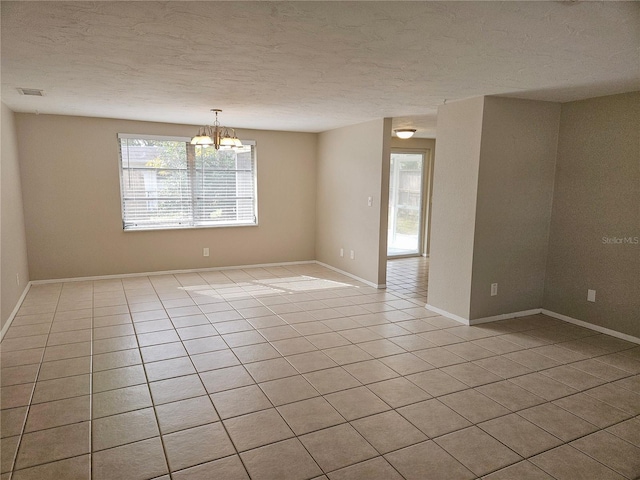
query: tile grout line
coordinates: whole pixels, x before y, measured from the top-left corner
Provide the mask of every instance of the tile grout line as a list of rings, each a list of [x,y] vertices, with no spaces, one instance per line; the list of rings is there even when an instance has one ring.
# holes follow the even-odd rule
[[[172,318],[164,305],[164,303],[160,300],[163,304],[163,308],[169,320],[174,327],[180,343],[185,351],[187,352],[187,356],[203,388],[206,393],[205,395],[211,404],[214,410],[225,433],[235,452],[235,454],[230,454],[229,456],[233,455],[237,456],[241,463],[244,470],[249,478],[251,477],[241,456],[235,444],[232,439],[226,426],[223,421],[222,417],[218,411],[218,409],[215,405],[203,381],[197,368],[184,344],[184,341],[180,335],[177,328],[176,328]],[[187,294],[189,298],[200,311],[207,319],[214,329],[217,332],[214,325],[212,325],[208,318],[201,309],[199,305],[194,302],[188,291]],[[230,348],[224,338],[220,335],[223,342],[227,345],[238,362],[242,365],[242,364],[235,354]],[[173,275],[176,282],[184,287],[181,283],[178,278]],[[153,285],[154,290],[157,295],[157,291]],[[193,468],[193,465],[185,468]],[[214,459],[214,462],[220,459]],[[197,275],[202,278],[198,273]],[[154,405],[154,411],[155,409],[155,403]],[[225,459],[226,457],[220,457]],[[212,461],[207,462],[202,463],[208,463]],[[202,279],[207,283],[206,280]],[[184,429],[179,431],[184,431]]]
[[[300,441],[299,436],[293,430],[289,424],[275,405],[268,396],[267,397],[265,393],[266,398],[270,403],[272,407],[285,424],[291,431],[294,436],[287,439],[270,442],[264,445],[261,445],[253,449],[245,450],[249,451],[275,444],[284,441],[295,438],[307,453],[314,463],[318,467],[321,472],[326,473],[322,467],[318,463],[308,450],[304,443]],[[240,453],[235,445],[235,443],[229,434],[220,415],[219,414],[220,420],[224,427],[236,450],[237,454],[241,461],[246,472],[250,477],[250,474],[240,454]],[[297,371],[297,370],[290,362],[269,340],[265,338],[265,342],[273,347],[280,354],[280,358],[284,358],[287,362],[293,368]],[[221,339],[225,342],[232,352],[236,357],[240,363],[240,365],[245,365],[237,356],[235,352],[231,346],[227,342],[221,334]],[[253,376],[249,371],[249,375],[251,375],[254,381],[254,385],[258,386],[259,390],[264,393],[263,389]],[[272,310],[269,305],[264,305],[267,309],[271,311],[274,315],[284,321],[279,314]],[[314,398],[318,398],[320,397],[325,398],[312,384],[310,384],[313,389],[317,392],[319,397],[311,397]],[[253,295],[250,295],[252,299],[257,301],[261,303],[260,300]],[[236,308],[231,305],[238,314],[242,315]],[[254,326],[253,330],[257,332],[264,337]],[[216,331],[215,324],[211,323]],[[218,411],[214,403],[214,408],[216,408],[216,412]],[[243,317],[246,322],[247,318]],[[266,409],[258,410],[259,411],[263,411]],[[237,416],[229,418],[237,418]],[[344,419],[347,424],[349,422]],[[256,362],[249,362],[252,363],[258,363]],[[281,377],[284,378],[290,378],[288,377]],[[289,403],[295,403],[294,401]],[[308,380],[304,379],[309,383]],[[317,431],[322,430],[321,428]],[[249,413],[254,413],[253,411]],[[298,374],[303,375],[299,373],[299,371]],[[195,363],[194,366],[195,369]],[[244,345],[247,346],[249,345]],[[199,376],[199,371],[198,374]],[[278,379],[273,379],[276,380]],[[206,386],[205,389],[206,391]],[[238,415],[241,416],[243,415]],[[306,432],[309,433],[311,432]]]
[[[94,400],[93,391],[93,355],[94,333],[94,323],[95,301],[95,284],[91,282],[92,305],[90,347],[90,372],[89,405],[90,447],[89,451],[90,465],[90,479],[93,479],[94,475],[93,468],[93,415],[93,398]]]
[[[24,436],[28,419],[31,409],[33,398],[34,397],[38,379],[42,366],[49,338],[62,292],[62,285],[59,290],[54,309],[53,314],[40,360],[34,380],[33,387],[30,394],[25,415],[19,436],[19,440],[12,458],[9,474],[9,480],[11,480],[16,469],[18,457]]]
[[[139,340],[129,302],[126,296],[126,290],[121,279],[122,290],[131,321],[131,325],[137,346],[137,350],[140,355],[142,368],[145,376],[146,381],[145,385],[151,402],[151,407],[153,410],[155,420],[158,430],[158,434],[164,456],[166,469],[170,479],[173,479],[166,448],[163,436],[160,428],[160,424],[153,399],[147,370],[143,359]],[[136,410],[141,410],[149,407],[144,407]],[[112,448],[117,448],[123,445],[119,445]],[[137,443],[135,442],[131,442],[128,444]],[[140,277],[148,279],[148,277]],[[120,412],[124,414],[128,412]]]
[[[579,363],[588,360],[597,360],[598,357],[594,356],[576,360],[558,365],[537,370],[533,370],[529,372],[509,377],[503,377],[499,380],[494,381],[479,385],[474,387],[467,385],[470,388],[476,388],[479,386],[489,385],[503,381],[507,381],[512,379],[533,374],[534,373],[539,373],[557,368],[564,366],[570,366],[574,363]],[[503,357],[505,354],[497,354],[490,356],[475,360],[468,360],[464,359],[464,361],[449,365],[444,365],[441,367],[433,366],[434,368],[423,370],[416,372],[404,375],[396,371],[399,376],[408,376],[420,373],[443,369],[451,366],[462,365],[467,363],[471,363],[495,375],[500,376],[500,375],[494,373],[484,367],[474,364],[479,360],[483,360],[488,358],[492,358]],[[606,363],[601,362],[604,366],[608,366],[612,368],[620,370],[620,371],[628,374],[625,376],[611,380],[607,380],[601,377],[594,377],[604,381],[605,382],[592,388],[609,383],[613,383],[620,380],[636,375],[635,373],[624,370]],[[379,360],[392,357],[400,354],[392,354],[371,358],[373,359],[360,360],[355,362],[351,362],[340,364],[336,364],[336,366],[330,367],[320,369],[311,371],[311,372],[320,371],[332,368],[336,368],[337,365],[342,367],[347,365],[351,365],[364,362],[366,361]],[[609,352],[598,356],[606,356],[620,353],[625,350],[620,350],[622,351]],[[273,345],[271,341],[267,341],[254,344],[249,344],[245,346],[251,346],[264,344],[268,343]],[[62,375],[64,376],[57,377],[51,378],[53,379],[74,377],[79,375]],[[407,351],[401,355],[410,354],[422,360],[421,358],[413,353],[415,351]],[[515,353],[534,349],[539,347],[534,347],[530,348],[526,348],[510,353]],[[315,352],[323,352],[323,349],[318,349],[316,346],[316,350],[311,351],[307,352],[301,352],[300,354]],[[101,370],[101,372],[106,371],[114,370],[125,367],[114,367]],[[120,335],[122,336],[110,337],[104,339],[121,338],[126,337],[132,335]],[[145,362],[148,363],[152,363],[169,359],[176,358],[180,358],[180,356],[175,357],[170,357],[166,359],[158,360],[153,361],[155,362]],[[164,345],[176,342],[166,342],[162,343],[156,344],[149,346],[155,346]],[[105,352],[108,353],[114,353],[119,351],[136,350],[134,349],[123,349],[121,350],[116,350],[112,352]],[[360,345],[362,343],[368,343],[366,342],[360,342],[356,343],[351,343],[351,345],[356,346]],[[285,358],[289,356],[294,356],[298,354],[293,354],[285,356],[280,353],[281,358]],[[246,362],[242,363],[242,365],[260,362],[256,361],[254,362]],[[584,370],[576,369],[578,371],[590,375],[594,376],[586,372]],[[85,355],[79,355],[76,357],[69,357],[68,359],[76,358],[80,358]],[[559,381],[552,377],[546,377],[557,382]],[[574,388],[567,384],[560,381],[563,385]],[[160,330],[163,331],[173,331],[173,329]],[[553,361],[558,361],[550,357],[546,357]],[[228,348],[232,349],[237,348],[241,348],[242,346]],[[206,336],[204,337],[197,337],[193,339],[206,338]],[[530,368],[525,365],[519,364],[526,368]],[[73,345],[74,343],[64,344],[65,345]],[[519,363],[514,360],[510,360],[516,363]],[[432,347],[435,348],[444,348],[442,347]],[[425,350],[429,350],[433,348],[429,348]],[[300,374],[305,375],[305,372]],[[64,359],[57,361],[62,361],[66,359]],[[292,337],[295,338],[301,338],[299,337]],[[139,323],[145,323],[144,321]],[[242,331],[237,333],[243,333]],[[207,351],[202,353],[208,353]],[[48,361],[43,363],[49,363]],[[155,332],[149,332],[152,333],[157,333]],[[391,337],[394,338],[399,338],[397,337]],[[83,343],[81,342],[75,342],[78,343]]]
[[[603,356],[615,354],[619,354],[620,352],[625,350],[614,350],[616,351],[608,352],[604,353],[598,356]],[[612,380],[604,381],[606,382],[595,387],[593,388],[597,388],[599,386],[611,383],[613,383],[619,379],[615,379],[617,380]],[[571,363],[574,363],[589,359],[593,359],[596,357],[589,356],[585,359],[580,360],[576,360],[572,362]],[[526,350],[530,350],[539,347],[525,347],[518,351],[521,351]],[[629,371],[623,370],[621,370],[625,372],[630,374],[621,378],[627,378],[635,375],[632,373],[627,372]],[[508,378],[502,378],[502,379],[495,382],[490,382],[490,384],[492,383],[496,383],[500,381],[506,381],[510,379]],[[463,339],[458,343],[462,343],[471,342],[471,340]],[[473,363],[474,361],[475,360],[471,360],[463,359],[466,361],[461,363]],[[568,339],[567,341],[579,340],[581,338],[586,338],[584,337],[579,337],[572,339]],[[555,367],[548,367],[550,368],[534,371],[536,372],[540,372],[546,370],[548,370],[552,368],[557,368]],[[538,327],[528,330],[520,330],[523,331],[528,331],[535,330],[543,327]],[[618,368],[611,365],[607,364],[603,362],[602,361],[603,364],[611,367],[612,368]],[[355,346],[359,345],[353,342],[352,342],[347,339],[351,345],[357,345]],[[562,363],[559,366],[571,365],[569,363]],[[586,393],[586,391],[584,390],[579,390],[579,392],[575,392],[578,393]],[[503,355],[495,353],[497,354],[492,356],[493,357],[498,357]],[[439,370],[445,367],[437,367],[432,370],[438,369],[436,370]],[[284,358],[288,360],[285,356],[280,353],[281,357],[279,358]],[[605,430],[603,429],[608,428],[613,425],[610,425],[599,430]],[[626,419],[619,422],[620,423],[627,421],[629,419]],[[437,330],[446,330],[446,328],[440,328]],[[511,333],[517,333],[521,331],[515,331],[513,332],[508,332]],[[499,334],[501,335],[495,335],[496,337],[502,335],[506,334],[504,333]],[[379,358],[385,358],[383,357],[377,357],[374,359],[379,360]],[[404,375],[400,375],[401,379],[402,378],[406,377]],[[468,387],[471,389],[478,388],[476,387]],[[564,342],[557,342],[554,344],[559,344]],[[341,367],[345,367],[343,366],[348,364],[346,364],[342,365],[338,365]],[[524,374],[522,375],[527,375],[534,372],[529,372],[531,373]],[[596,377],[602,380],[606,380],[599,377]],[[334,331],[334,332],[339,334],[339,331]],[[551,403],[551,401],[548,401],[544,403]],[[574,394],[566,395],[568,396],[573,395],[576,393],[572,393]],[[43,362],[41,360],[40,365],[41,366]],[[232,352],[235,354],[235,353],[231,347]],[[138,350],[140,350],[139,344],[138,346]],[[558,361],[552,358],[552,360],[556,361],[557,362]],[[241,366],[245,364],[241,362]],[[196,369],[196,374],[201,372],[198,372]],[[254,330],[259,330],[254,327]],[[411,332],[410,333],[415,335],[415,333]],[[570,442],[565,442],[566,445]],[[548,345],[552,345],[555,343],[552,343]],[[270,341],[268,343],[272,345]],[[630,349],[635,347],[629,347]],[[512,412],[516,414],[518,413],[516,412]],[[177,330],[175,327],[174,325],[174,329]],[[183,342],[181,338],[181,343]],[[394,322],[389,322],[392,323],[396,323]],[[567,385],[562,382],[564,385]],[[342,318],[346,318],[348,317],[344,317]],[[321,351],[323,350],[319,350],[317,351]],[[409,352],[407,353],[411,353],[413,352]],[[548,357],[546,358],[550,358],[552,357]],[[483,367],[477,366],[481,368]],[[583,373],[587,373],[589,372],[585,372]],[[509,378],[513,378],[515,377],[511,377]],[[149,383],[147,380],[147,384]],[[436,398],[438,397],[434,397],[432,398]],[[292,326],[291,324],[288,325]],[[366,386],[370,384],[365,385]],[[252,297],[255,298],[257,297]],[[215,329],[215,324],[214,327]],[[223,340],[224,342],[224,337]],[[143,364],[144,366],[144,361]],[[548,377],[551,378],[553,377]],[[376,383],[378,382],[373,382]],[[563,398],[565,397],[560,397]]]
[[[527,460],[533,457],[554,449],[559,447],[565,445],[571,446],[570,443],[581,438],[591,435],[600,431],[605,431],[609,428],[613,426],[621,424],[633,419],[636,417],[631,417],[619,421],[605,427],[601,428],[597,427],[596,431],[585,434],[566,442],[563,441],[563,445],[559,445],[554,447],[551,447],[542,451],[527,457],[523,457],[519,454],[523,458],[513,463],[517,463],[523,460]],[[425,434],[427,436],[427,440],[425,440],[411,444],[411,445],[404,446],[394,450],[392,450],[384,454],[377,455],[383,457],[386,455],[414,446],[427,441],[434,441],[450,434],[458,432],[465,429],[470,428],[474,426],[479,426],[475,423],[471,423],[471,425],[460,428],[434,437],[431,437]],[[350,424],[352,421],[359,420],[371,417],[379,414],[380,413],[385,413],[396,409],[391,409],[383,412],[367,415],[350,421],[348,420],[334,426],[344,425],[348,423]],[[243,453],[255,450],[262,447],[272,445],[283,441],[285,440],[279,440],[272,442],[256,447],[243,451]],[[123,444],[111,447],[102,450],[100,451],[105,451],[110,450],[121,447],[121,446],[130,445],[138,442],[142,440],[137,440],[129,442]],[[518,411],[514,412],[511,412],[507,414],[501,415],[497,417],[494,417],[488,420],[484,420],[483,422],[500,418],[513,414],[519,415]],[[491,436],[496,440],[504,445],[511,450],[512,449],[498,439],[492,436],[489,432],[485,432],[480,426],[479,428],[484,432]],[[212,461],[206,461],[195,465],[178,470],[176,472],[185,470],[194,466],[201,465],[206,463],[210,463]],[[308,433],[313,433],[321,431],[332,427],[325,427],[302,434],[305,435]],[[33,466],[39,466],[57,462],[58,460],[54,460],[46,462]],[[624,439],[614,434],[612,435],[630,445],[634,445]],[[484,476],[507,467],[514,464],[512,464],[501,467],[498,469],[483,475]],[[238,454],[237,451],[236,453],[227,455],[218,459],[227,458],[234,455]],[[180,431],[184,431],[194,427],[190,427],[183,429],[170,433],[175,433]],[[371,459],[369,459],[358,462],[348,465],[350,466],[361,463]],[[75,455],[77,456],[67,457],[65,459],[74,458],[82,455]],[[150,407],[142,407],[142,408],[134,410],[135,411],[141,410]],[[49,430],[53,428],[58,428],[56,427],[51,427],[43,430]],[[410,423],[415,426],[411,421],[403,417]],[[228,418],[237,418],[238,416],[233,417]],[[258,410],[259,411],[263,411],[266,409]],[[119,414],[109,415],[114,416]],[[296,434],[295,438],[299,437]],[[108,417],[100,417],[103,418],[109,418]],[[311,397],[314,398],[320,398],[318,397]],[[537,427],[542,429],[545,430],[541,427]],[[550,403],[549,401],[544,403]],[[149,438],[155,438],[154,436]],[[455,458],[459,462],[456,457],[452,457]],[[346,468],[345,466],[340,468]],[[198,398],[196,397],[190,397],[193,398]],[[335,471],[333,470],[328,473]],[[295,401],[291,403],[296,403]],[[26,468],[31,468],[30,466]],[[526,419],[526,417],[525,420],[530,421]],[[295,437],[291,437],[290,439]],[[76,398],[78,397],[73,397]],[[217,422],[212,422],[215,423]],[[549,433],[551,432],[546,432]],[[284,439],[287,440],[289,439]],[[439,447],[442,448],[444,447]],[[571,447],[574,448],[576,447]],[[611,467],[606,467],[609,468]],[[155,478],[157,477],[152,477]]]
[[[319,464],[315,458],[308,449],[307,447],[299,438],[301,435],[296,434],[293,430],[293,429],[289,423],[282,415],[277,406],[267,397],[268,399],[271,403],[273,407],[280,417],[290,429],[294,435],[295,436],[291,438],[295,438],[307,453],[309,456],[318,467],[320,471],[324,473],[325,475],[331,472],[329,471],[325,471]],[[327,401],[324,394],[320,393],[317,389],[312,383],[308,381],[304,375],[304,374],[300,373],[298,369],[292,364],[291,363],[287,357],[278,350],[276,346],[274,346],[272,342],[265,338],[266,342],[266,343],[272,346],[272,348],[276,349],[280,355],[279,359],[280,358],[284,358],[291,367],[298,372],[298,375],[302,376],[305,380],[306,382],[310,384],[313,389],[318,393],[318,396],[310,397],[313,398],[321,398]],[[342,423],[342,422],[338,424],[339,425],[343,425],[347,424],[356,431],[357,435],[359,435],[363,440],[364,441],[369,445],[378,453],[379,453],[358,431],[352,426],[350,421],[345,418],[342,414],[336,410],[336,411],[342,418],[346,422]],[[295,330],[295,326],[291,326],[293,325],[287,323],[286,320],[282,319],[279,314],[274,311],[267,305],[265,305],[266,308],[273,312],[273,314],[277,317],[281,319]],[[249,451],[254,450],[260,448],[261,448],[278,443],[281,441],[289,440],[285,439],[259,446],[254,449],[246,450]],[[315,430],[316,431],[307,432],[303,435],[305,435],[324,430],[333,427],[325,427]],[[297,401],[293,401],[295,402],[289,402],[281,405],[279,406],[287,405],[299,402]],[[380,400],[391,409],[393,410],[392,406],[387,405],[381,398]],[[252,295],[252,298],[261,303],[259,299]],[[263,391],[263,390],[259,383],[257,383],[258,387]],[[393,469],[397,471],[395,467],[391,466]],[[289,377],[282,377],[280,379],[285,378],[291,378]],[[323,352],[321,351],[323,350],[319,349],[317,351]],[[302,338],[306,338],[303,334]],[[309,353],[307,352],[299,352],[302,353]],[[278,380],[280,380],[279,379],[275,379],[272,381]],[[318,320],[315,321],[320,321],[322,324],[322,321]],[[314,347],[318,348],[315,344]],[[298,401],[304,401],[305,399],[301,400]],[[247,321],[246,317],[244,321]],[[350,340],[346,339],[344,340],[348,341]],[[365,384],[361,384],[362,387]],[[257,332],[258,330],[254,328]],[[242,362],[240,364],[244,365]],[[401,477],[403,477],[404,478],[405,477],[401,475]],[[310,478],[316,478],[314,477],[316,476],[312,477]],[[375,395],[375,393],[371,392],[372,393]],[[299,337],[295,337],[293,338],[297,338]],[[358,388],[360,387],[356,387],[354,388]],[[329,401],[328,403],[331,405]],[[336,408],[332,406],[334,409]],[[381,454],[378,456],[382,456]],[[370,391],[369,389],[366,390]],[[376,398],[378,398],[377,395]],[[215,329],[215,324],[214,327]],[[257,362],[252,362],[255,363]],[[371,459],[366,459],[369,460]],[[342,336],[340,335],[343,338]]]
[[[470,363],[473,361],[471,360],[464,359],[467,360],[468,363]],[[505,444],[505,447],[509,448],[510,451],[511,449],[507,446]],[[538,452],[537,454],[544,453],[542,452]],[[501,443],[503,443],[498,440],[499,439],[495,439]],[[470,340],[464,339],[467,342]],[[526,458],[531,458],[529,457],[523,457]],[[488,474],[491,473],[493,472],[488,472]],[[478,424],[473,424],[474,426]],[[506,466],[505,467],[501,467],[501,468],[505,468]],[[473,388],[475,387],[471,387],[469,388]],[[514,413],[516,412],[512,412],[510,413]],[[506,380],[508,379],[503,379]],[[482,392],[477,392],[480,393]],[[553,360],[555,360],[554,358]],[[624,421],[626,421],[625,419]],[[485,433],[487,433],[486,431]],[[519,454],[518,456],[520,456]]]
[[[271,442],[271,443],[258,447],[255,448],[260,448],[264,446],[269,445],[275,443],[279,443],[277,442]],[[530,458],[528,457],[523,457],[521,456],[515,452],[513,453],[515,453],[521,458]],[[505,414],[505,416],[508,415],[515,413],[516,412],[511,412],[511,410],[509,414]],[[440,437],[438,437],[433,437],[435,438],[430,438],[433,441],[436,441],[433,439],[438,438]],[[510,451],[512,451],[508,446],[503,444],[507,449],[508,447]],[[351,421],[347,421],[348,424],[351,425]],[[500,440],[496,439],[496,440],[502,444],[502,442]],[[472,426],[477,426],[477,424],[473,423]],[[473,389],[476,387],[471,387],[469,388]],[[391,407],[390,408],[392,410],[396,410]],[[364,384],[362,385],[366,387],[366,384]],[[267,343],[271,343],[268,341],[267,339]],[[324,399],[324,395],[320,395],[323,397]],[[363,417],[361,418],[366,418],[367,416]],[[541,453],[543,452],[538,452],[538,454]],[[483,393],[479,392],[477,392],[481,394]],[[285,358],[286,359],[285,357],[281,357],[281,358]],[[381,453],[380,456],[383,456]],[[505,468],[506,466],[505,467],[501,467],[501,468]],[[466,362],[470,362],[472,361],[468,361]],[[489,398],[489,399],[493,401],[493,400]],[[374,414],[370,416],[376,415]],[[222,422],[222,419],[220,416],[221,420]],[[323,430],[321,429],[317,431]],[[296,434],[296,438],[298,437]],[[375,448],[373,449],[377,451]],[[493,472],[489,472],[487,473],[491,473]],[[276,315],[279,316],[277,313]],[[344,339],[347,340],[348,342],[348,339]],[[352,345],[354,344],[352,343],[351,343]],[[366,443],[369,444],[369,442]],[[321,470],[325,471],[322,469],[321,469]],[[214,327],[215,329],[215,324]],[[464,340],[467,341],[469,340]],[[359,362],[354,362],[357,363]],[[342,366],[344,365],[339,365]],[[286,378],[288,377],[283,377]],[[370,391],[369,388],[368,390]],[[495,417],[498,418],[500,417]],[[286,419],[285,422],[286,424]],[[468,428],[470,427],[465,427]],[[448,432],[451,433],[453,432]],[[402,447],[405,448],[407,447]],[[255,298],[254,296],[253,298]],[[275,312],[273,313],[275,314]],[[403,375],[402,377],[404,377]],[[483,429],[482,431],[484,431]],[[486,431],[485,433],[487,433]],[[419,441],[418,443],[420,443]],[[518,461],[520,461],[519,459]],[[327,473],[326,471],[325,473]],[[246,321],[246,318],[245,319]],[[224,338],[223,339],[224,341]],[[242,362],[241,363],[242,365]],[[194,366],[195,368],[195,365]],[[258,385],[259,387],[259,384]],[[375,396],[375,393],[374,394]],[[215,406],[214,407],[215,409]],[[277,411],[277,408],[276,409]],[[428,436],[427,437],[429,438]],[[366,442],[366,439],[365,440]],[[304,444],[303,445],[304,447]],[[305,448],[306,450],[306,447]]]
[[[537,370],[510,377],[502,377],[502,380],[497,380],[494,382],[490,382],[486,384],[496,383],[497,382],[528,375],[533,373],[537,373],[556,368],[564,366],[570,366],[574,363],[578,363],[589,360],[596,360],[599,358],[596,356],[576,360],[558,365]],[[441,370],[450,366],[461,365],[467,363],[471,363],[476,364],[477,361],[486,359],[490,358],[503,357],[505,354],[496,354],[489,356],[474,360],[469,360],[463,359],[464,361],[449,365],[444,365],[440,367],[435,366],[431,365],[435,368],[420,371],[413,373],[405,375],[404,376],[412,375],[412,374],[435,370]],[[608,366],[612,368],[617,369],[628,374],[628,375],[612,380],[607,380],[601,377],[595,377],[606,381],[605,383],[613,382],[635,375],[635,373],[624,370],[606,363],[602,362],[603,366]],[[378,360],[386,358],[392,357],[400,354],[390,354],[392,355],[387,355],[375,357],[372,359],[356,361],[357,362],[350,362],[342,364],[343,365],[338,364],[338,366],[351,365],[356,363],[360,363],[364,361]],[[599,355],[600,356],[605,356],[617,354],[625,350],[620,350],[622,351],[610,352]],[[412,351],[407,351],[402,354],[410,354],[422,360],[419,356],[415,355],[414,351],[423,351],[421,350],[416,350]],[[249,344],[245,346],[248,346],[258,345],[266,343],[273,345],[272,341],[267,341],[254,344]],[[515,353],[534,349],[539,347],[533,347],[531,348],[524,348],[520,350],[510,353]],[[107,371],[116,369],[124,367],[113,367],[111,368],[104,369],[100,371]],[[66,378],[77,375],[65,375],[60,377],[56,377],[53,379],[62,378]],[[104,339],[119,338],[125,337],[131,335],[121,335],[123,336],[110,337]],[[166,342],[158,344],[153,345],[151,346],[156,346],[165,344],[174,343],[175,342]],[[352,343],[352,345],[357,346],[363,343],[369,343],[367,342],[359,342],[357,343]],[[114,353],[117,351],[121,351],[132,350],[130,349],[125,349],[121,350],[117,350],[112,352],[105,352],[108,353]],[[280,354],[284,359],[288,356],[296,355],[297,354],[285,355]],[[79,355],[76,357],[69,357],[69,359],[74,358],[80,358],[84,355]],[[316,348],[317,349],[312,351],[322,352],[324,350]],[[591,375],[583,370],[577,369],[579,371]],[[553,361],[558,361],[550,357],[546,357]],[[487,369],[479,365],[475,365],[481,368],[485,370]],[[204,337],[196,337],[193,339],[203,338],[207,338],[206,336]],[[172,331],[172,329],[160,330],[163,331]],[[240,347],[230,347],[231,349],[236,348],[242,348]],[[170,357],[167,359],[174,358],[179,358],[177,357]],[[512,362],[518,363],[517,361],[511,360]],[[402,373],[396,372],[400,375],[404,375]],[[425,350],[429,350],[433,348],[428,348]],[[436,348],[444,348],[442,347],[433,347]],[[525,364],[523,367],[528,368]],[[257,363],[255,362],[247,362],[250,363]],[[336,368],[334,367],[326,367],[329,368]],[[299,337],[292,337],[295,338],[301,338]],[[156,333],[155,331],[150,333]],[[73,346],[73,343],[69,344]],[[242,364],[248,364],[246,362]],[[141,323],[146,323],[144,322],[138,322]],[[399,338],[397,337],[391,337],[394,338]],[[158,361],[163,361],[161,360],[155,360]],[[152,362],[146,362],[149,363],[154,363]],[[552,379],[552,377],[548,377]]]
[[[324,473],[324,470],[320,466],[315,459],[307,449],[305,445],[300,441],[297,434],[293,430],[289,424],[284,418],[278,409],[273,403],[271,399],[266,395],[262,389],[259,384],[250,372],[248,372],[254,381],[254,385],[256,385],[265,396],[272,406],[272,407],[279,417],[288,427],[291,431],[294,436],[284,440],[280,440],[256,447],[256,449],[260,448],[293,438],[295,438],[302,446],[312,460],[318,467],[320,471]],[[222,417],[218,414],[220,421],[223,425],[228,436],[234,446],[236,453],[240,460],[248,476],[251,478],[251,475],[235,443],[229,434],[226,426],[223,421]],[[236,353],[233,349],[224,338],[221,334],[221,339],[225,342],[241,365],[244,366],[244,363],[238,358]],[[269,308],[269,306],[263,304],[266,308],[272,312],[276,317],[281,318],[278,314]],[[205,314],[205,317],[209,320],[212,325],[214,329],[220,333],[215,326]],[[251,298],[261,303],[254,295],[251,295]],[[211,401],[217,413],[217,408],[214,403],[212,399],[211,400]],[[274,348],[275,348],[269,341],[265,338],[266,342]],[[234,307],[233,307],[236,312],[242,316],[242,314]],[[286,358],[276,349],[281,356],[280,358]],[[256,330],[260,335],[264,337],[258,330],[254,328],[255,332]],[[200,377],[200,372],[198,372],[198,376]],[[249,449],[248,451],[255,450],[253,449]],[[248,320],[243,317],[246,322]],[[293,365],[290,366],[295,369]],[[313,385],[310,386],[315,389]],[[207,391],[206,386],[205,387],[205,391]],[[237,418],[235,417],[229,417],[232,418]],[[195,363],[194,366],[195,369]],[[286,378],[288,377],[283,377]],[[201,381],[202,383],[202,378]],[[263,410],[258,410],[261,411]]]
[[[231,443],[235,450],[235,454],[239,459],[248,476],[251,477],[238,450],[232,438],[229,433],[221,415],[219,414],[218,410],[210,396],[206,387],[200,376],[200,372],[198,370],[186,348],[184,344],[184,340],[182,338],[179,334],[171,316],[169,314],[163,304],[163,308],[167,316],[167,317],[174,326],[174,330],[176,331],[179,341],[183,348],[187,353],[187,357],[188,357],[200,382],[203,387],[204,391],[207,392],[205,396],[207,397],[211,404],[216,414],[219,419],[219,421]],[[199,304],[195,303],[191,295],[187,292],[189,298],[207,319],[216,332],[215,326],[201,309]],[[240,365],[243,365],[241,361],[237,357],[233,350],[228,344],[224,338],[220,334],[221,340],[225,343],[236,359]],[[160,299],[160,302],[163,303],[160,296],[152,282],[151,283],[153,288],[156,293]],[[186,285],[182,285],[178,278],[173,275],[174,279],[180,284],[184,287]],[[204,282],[208,284],[205,279],[201,277]],[[194,466],[186,467],[187,468],[191,468]],[[267,399],[271,404],[271,402],[267,397]],[[183,431],[187,429],[185,429],[177,431]],[[154,405],[154,412],[155,410],[155,403]],[[233,453],[228,456],[234,455]],[[258,383],[254,383],[255,386]],[[272,403],[272,407],[275,408]],[[220,458],[226,458],[226,456]],[[170,433],[175,433],[174,431]],[[208,463],[207,461],[203,463]],[[162,436],[162,433],[159,434]],[[215,461],[220,459],[216,459]],[[144,365],[144,359],[143,362]],[[165,453],[166,456],[166,450]],[[184,327],[187,328],[189,327]],[[154,362],[149,362],[152,363]],[[159,421],[158,424],[159,426]],[[255,382],[255,378],[254,381]]]

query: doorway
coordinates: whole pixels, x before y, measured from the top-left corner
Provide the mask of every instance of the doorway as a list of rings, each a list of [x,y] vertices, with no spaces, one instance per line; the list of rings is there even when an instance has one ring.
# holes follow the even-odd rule
[[[389,203],[387,257],[410,256],[421,255],[423,249],[424,217],[425,151],[403,151],[392,149],[390,160]]]

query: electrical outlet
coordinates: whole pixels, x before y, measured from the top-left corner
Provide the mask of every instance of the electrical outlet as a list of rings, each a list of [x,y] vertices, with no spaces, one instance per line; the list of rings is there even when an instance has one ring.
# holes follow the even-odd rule
[[[497,296],[498,292],[498,284],[496,283],[492,283],[491,286],[491,296]]]
[[[340,257],[344,257],[344,249],[342,248],[340,248]]]
[[[370,196],[368,198],[368,206],[371,207],[373,203],[373,198],[374,197]]]
[[[205,248],[207,247],[203,248],[203,256],[205,257],[209,257],[210,255],[209,248]]]
[[[354,250],[351,250],[350,253],[350,259],[353,260],[355,259],[355,255]]]
[[[16,273],[16,278],[17,284],[19,287],[20,283],[19,273]]]
[[[587,301],[591,302],[595,302],[596,300],[596,291],[594,290],[590,290],[589,288],[587,296]]]

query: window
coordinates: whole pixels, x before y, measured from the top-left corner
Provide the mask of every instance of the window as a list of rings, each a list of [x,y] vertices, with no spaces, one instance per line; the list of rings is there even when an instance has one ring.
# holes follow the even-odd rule
[[[251,225],[257,225],[255,142],[243,141],[243,147],[235,149],[219,149],[191,145],[189,138],[119,134],[122,211],[123,215],[123,229],[129,230],[164,229]]]

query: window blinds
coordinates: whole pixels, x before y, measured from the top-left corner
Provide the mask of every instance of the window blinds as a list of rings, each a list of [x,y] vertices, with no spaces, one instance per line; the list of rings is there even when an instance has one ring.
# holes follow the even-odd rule
[[[248,225],[257,225],[255,142],[243,141],[243,147],[234,149],[219,149],[191,145],[188,138],[123,135],[119,136],[123,228],[127,230],[185,228]]]

